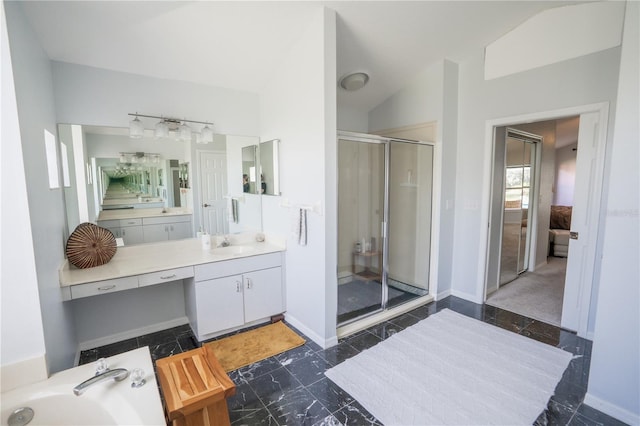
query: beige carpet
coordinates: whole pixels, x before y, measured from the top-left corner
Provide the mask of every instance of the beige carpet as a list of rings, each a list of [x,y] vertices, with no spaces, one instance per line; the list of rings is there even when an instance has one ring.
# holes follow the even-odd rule
[[[228,372],[281,353],[304,344],[305,340],[280,321],[265,326],[208,343],[205,344],[212,349],[223,368]]]
[[[566,268],[566,258],[549,257],[546,265],[533,272],[526,272],[513,281],[503,286],[497,291],[490,295],[485,304],[497,307],[560,327]]]

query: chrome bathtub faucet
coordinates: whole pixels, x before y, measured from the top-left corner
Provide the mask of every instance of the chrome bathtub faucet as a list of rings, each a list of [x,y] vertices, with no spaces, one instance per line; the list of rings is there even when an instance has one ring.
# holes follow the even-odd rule
[[[106,380],[113,379],[118,382],[123,380],[127,378],[129,374],[128,370],[124,368],[115,368],[117,369],[108,370],[104,372],[100,373],[89,379],[74,387],[73,391],[76,396],[80,396],[87,389],[95,384]]]

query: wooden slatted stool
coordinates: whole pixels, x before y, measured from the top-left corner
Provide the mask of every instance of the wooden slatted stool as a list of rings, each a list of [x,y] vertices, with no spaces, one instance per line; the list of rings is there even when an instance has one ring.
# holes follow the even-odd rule
[[[156,366],[165,403],[165,414],[167,418],[167,423],[173,426],[214,426],[230,424],[226,398],[235,394],[235,386],[221,366],[212,351],[204,346],[184,353],[157,360]]]

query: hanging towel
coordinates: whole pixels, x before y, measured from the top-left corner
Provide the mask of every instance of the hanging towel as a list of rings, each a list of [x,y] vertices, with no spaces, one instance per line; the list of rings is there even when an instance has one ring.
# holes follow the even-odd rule
[[[227,196],[229,197],[225,197],[227,202],[226,204],[228,221],[230,222],[234,222],[235,223],[233,211],[233,200],[231,196]]]
[[[236,199],[232,199],[232,219],[234,223],[239,223],[239,217],[238,204],[238,200]]]
[[[299,245],[303,246],[307,246],[307,210],[303,208],[299,208],[299,224],[298,241]]]

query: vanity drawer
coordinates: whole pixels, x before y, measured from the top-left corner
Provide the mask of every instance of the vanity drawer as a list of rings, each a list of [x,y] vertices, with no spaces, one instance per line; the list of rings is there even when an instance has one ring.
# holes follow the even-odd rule
[[[140,275],[138,277],[139,287],[142,287],[161,283],[174,281],[192,277],[194,276],[194,267],[185,267],[173,269],[157,272]]]
[[[138,287],[138,277],[132,275],[131,277],[127,277],[90,283],[71,286],[71,299],[74,299],[93,296],[125,290],[136,288]]]
[[[237,259],[226,260],[198,265],[194,266],[195,272],[195,281],[200,281],[223,277],[240,274],[253,271],[276,267],[282,265],[282,256],[281,252],[276,252],[262,255],[250,256]]]
[[[120,220],[100,220],[102,221],[97,221],[97,225],[101,227],[108,228],[116,228],[121,226],[120,224]]]
[[[142,219],[140,218],[132,218],[130,219],[121,219],[118,221],[120,227],[135,226],[143,225],[142,224]]]
[[[143,225],[164,224],[184,222],[188,222],[191,221],[192,215],[169,215],[171,216],[148,217],[143,218]]]

